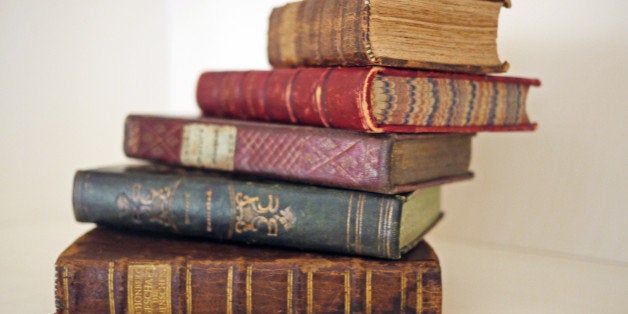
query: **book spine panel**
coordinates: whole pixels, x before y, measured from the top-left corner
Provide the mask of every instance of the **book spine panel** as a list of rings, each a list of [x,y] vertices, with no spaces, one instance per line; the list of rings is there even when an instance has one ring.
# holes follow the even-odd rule
[[[274,9],[270,19],[269,28],[269,61],[273,67],[320,66],[362,66],[370,64],[366,44],[367,40],[368,12],[368,5],[361,0],[341,1],[337,0],[321,1],[306,0],[293,4]]]
[[[419,265],[406,263],[395,265],[389,263],[385,267],[368,263],[362,263],[363,268],[348,264],[332,264],[308,263],[296,261],[283,261],[274,263],[245,262],[236,264],[232,263],[193,264],[191,273],[192,311],[196,313],[340,313],[440,313],[441,301],[440,272],[438,266],[423,263]]]
[[[366,88],[370,94],[370,76],[373,71],[368,69],[346,68],[301,68],[299,69],[280,69],[271,71],[231,72],[209,72],[201,75],[197,88],[197,99],[199,107],[205,116],[225,117],[243,119],[259,120],[339,128],[366,131],[375,128],[364,121],[373,119],[370,109],[370,95],[365,94]]]
[[[85,313],[90,311],[102,313],[109,313],[111,308],[109,302],[107,274],[107,267],[98,264],[86,265],[63,263],[57,263],[56,268],[56,313]],[[99,278],[103,280],[94,280]]]
[[[245,101],[243,95],[243,91],[242,84],[247,73],[248,72],[233,72],[224,75],[221,81],[219,102],[223,108],[224,116],[232,116],[244,111]]]
[[[197,142],[202,143],[211,142],[199,131],[195,131],[200,125],[210,128],[216,128],[216,124],[194,120],[189,121],[173,118],[162,118],[131,116],[126,121],[124,145],[127,156],[173,164],[234,171],[268,176],[323,185],[387,193],[391,188],[389,173],[389,160],[390,142],[386,139],[382,139],[359,133],[340,133],[327,129],[309,128],[305,131],[290,127],[255,127],[233,124],[232,147],[222,149],[232,153],[220,163],[213,162],[214,152],[221,151],[219,146],[199,149],[195,146]],[[201,152],[196,154],[187,152]]]
[[[83,260],[67,262],[63,260],[58,261],[56,267],[57,274],[56,281],[56,313],[154,313],[191,313],[191,290],[189,286],[190,279],[185,260],[181,258],[172,260],[156,261],[135,261],[131,263],[124,261]]]
[[[436,266],[430,266],[424,268],[417,279],[418,283],[416,286],[417,290],[416,293],[417,303],[417,313],[441,313],[442,309],[442,280],[440,267]]]
[[[327,77],[324,81],[324,85],[322,89],[324,93],[321,97],[321,106],[328,120],[329,127],[335,128],[371,132],[380,132],[379,126],[375,124],[371,107],[371,93],[372,77],[380,70],[377,68],[361,68],[360,70],[353,68],[335,68]]]
[[[310,313],[328,312],[349,313],[378,313],[382,312],[411,313],[440,313],[442,301],[441,277],[439,266],[432,263],[417,263],[398,262],[382,263],[356,260],[350,263],[328,263],[301,261],[250,262],[218,261],[207,263],[176,258],[171,260],[123,261],[113,262],[88,260],[68,262],[61,260],[56,263],[56,313],[143,313],[147,312],[174,313]]]
[[[235,152],[234,168],[242,172],[282,178],[293,181],[364,190],[385,190],[389,188],[389,150],[389,141],[371,137],[351,136],[354,134],[336,134],[332,137],[322,129],[306,133],[292,132],[284,130],[268,130],[264,132],[251,128],[240,128],[237,135],[238,139]]]
[[[240,115],[242,119],[255,116],[257,120],[269,121],[269,116],[267,110],[267,105],[265,97],[266,92],[269,87],[267,86],[268,78],[271,72],[267,71],[248,71],[241,83],[241,87],[243,95],[243,103],[240,110],[233,115],[238,119]]]
[[[136,173],[128,174],[82,171],[76,174],[74,203],[83,206],[74,208],[76,220],[84,222],[94,222],[118,227],[203,237],[220,240],[323,251],[382,257],[396,259],[400,257],[398,242],[401,201],[392,196],[364,193],[348,190],[337,190],[315,187],[241,181],[206,176],[198,176]]]
[[[320,43],[319,38],[322,36],[320,27],[321,9],[325,1],[302,1],[299,13],[298,21],[301,22],[301,30],[297,35],[297,41],[296,45],[297,49],[297,58],[307,65],[314,64],[318,64],[320,52]]]
[[[268,40],[268,50],[269,62],[274,68],[289,67],[293,67],[297,65],[298,60],[297,49],[298,38],[299,34],[303,32],[303,26],[299,19],[302,7],[301,2],[289,3],[281,7],[274,8],[271,13],[269,21]]]

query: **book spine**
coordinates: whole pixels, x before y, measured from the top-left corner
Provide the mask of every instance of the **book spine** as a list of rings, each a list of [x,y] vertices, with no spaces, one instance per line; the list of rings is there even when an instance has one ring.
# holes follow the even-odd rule
[[[399,230],[400,212],[403,200],[394,196],[359,192],[351,190],[339,190],[303,185],[240,181],[207,175],[164,174],[140,172],[124,173],[89,171],[78,171],[75,177],[73,199],[75,218],[82,222],[91,222],[131,229],[156,231],[228,241],[276,246],[396,259],[400,257],[399,244]]]
[[[379,69],[375,68],[300,68],[298,69],[279,69],[271,71],[225,72],[206,72],[199,77],[196,94],[199,108],[207,116],[278,122],[374,132],[379,130],[374,123],[370,106],[371,79]]]
[[[391,138],[378,137],[356,132],[339,132],[333,129],[261,124],[252,125],[233,120],[187,119],[131,115],[126,120],[124,144],[126,156],[172,164],[223,170],[260,175],[329,186],[385,193],[391,190],[389,171],[390,163]],[[216,123],[208,121],[222,121],[222,124]]]
[[[234,261],[204,263],[180,259],[166,260],[120,261],[61,260],[56,263],[56,313],[291,313],[440,313],[442,300],[441,274],[439,266],[433,262],[386,264],[355,260],[352,265],[340,263],[307,263],[296,260],[290,263]]]
[[[271,65],[276,68],[304,66],[364,66],[370,64],[367,29],[368,25],[368,2],[358,0],[340,1],[333,1],[303,1],[289,4],[274,9],[271,14],[269,22],[268,43],[268,54]]]
[[[127,262],[126,260],[108,261],[95,261],[89,260],[75,261],[58,261],[56,265],[56,314],[75,313],[190,313],[186,307],[187,271],[185,259],[174,259],[176,260]]]

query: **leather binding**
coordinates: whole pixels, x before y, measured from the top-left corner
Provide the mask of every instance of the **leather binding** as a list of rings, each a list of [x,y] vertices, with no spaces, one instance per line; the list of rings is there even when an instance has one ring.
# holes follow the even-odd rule
[[[430,246],[423,241],[402,259],[394,262],[383,262],[376,259],[253,248],[162,236],[157,236],[114,230],[100,227],[90,231],[71,244],[56,260],[56,313],[320,313],[440,313],[442,300],[441,273],[438,258]]]
[[[388,195],[263,180],[232,175],[220,172],[205,172],[155,165],[136,165],[132,166],[116,166],[78,171],[75,175],[73,193],[73,207],[76,220],[82,222],[90,222],[130,229],[178,234],[215,240],[328,252],[396,259],[409,250],[439,219],[440,208],[436,208],[435,216],[425,217],[429,224],[421,226],[406,224],[408,228],[419,228],[415,241],[402,245],[400,239],[402,212],[411,195]],[[413,195],[424,192],[418,189]]]
[[[269,62],[274,68],[336,66],[349,67],[372,66],[381,66],[403,68],[414,68],[449,72],[472,73],[493,73],[506,72],[509,67],[508,63],[497,60],[488,64],[482,61],[462,63],[455,57],[438,61],[428,59],[378,56],[373,41],[371,15],[375,1],[363,0],[304,0],[289,3],[273,9],[269,18],[268,41],[267,51]],[[397,16],[381,16],[377,19],[387,19],[400,24],[399,20],[409,24],[429,24],[435,21],[418,19],[402,12]],[[470,19],[486,19],[485,12],[469,12],[465,18]],[[468,25],[461,18],[453,28],[462,33]],[[438,35],[443,46],[455,47],[446,35]],[[478,50],[484,49],[484,54],[497,55],[496,47],[490,49],[480,46],[472,48]],[[486,0],[483,2],[499,2],[505,8],[510,8],[510,0]],[[497,36],[497,20],[491,20],[489,24],[493,25],[494,42]],[[436,8],[431,10],[442,10],[447,11],[451,8]],[[484,33],[491,28],[484,24]],[[420,28],[412,31],[421,32]],[[431,1],[440,5],[439,1]],[[476,35],[469,32],[468,36]],[[399,10],[405,10],[399,5]]]
[[[466,179],[472,176],[469,170],[472,134],[370,134],[344,130],[200,117],[194,118],[148,115],[131,115],[126,118],[124,148],[126,156],[174,165],[223,170],[312,184],[388,194],[394,194],[412,191],[421,187]],[[423,148],[396,149],[397,145],[410,142],[424,144]],[[409,178],[401,183],[393,181],[393,173],[405,173]],[[415,166],[421,166],[422,170],[408,170]]]
[[[534,130],[537,125],[529,121],[526,113],[525,102],[529,87],[541,85],[539,80],[513,77],[474,75],[376,67],[345,67],[341,68],[314,68],[276,69],[268,71],[247,71],[205,72],[199,77],[196,92],[197,103],[204,115],[208,116],[316,126],[379,133],[394,132],[398,133],[447,132],[515,131]],[[433,102],[426,101],[424,107],[408,108],[407,116],[420,112],[445,112],[443,118],[412,124],[395,123],[389,124],[376,118],[371,94],[377,75],[388,75],[404,77],[410,80],[423,80],[428,85],[435,85],[437,81],[442,82],[429,93],[436,96],[416,94],[417,102],[429,97],[442,100]],[[449,90],[454,86],[468,81],[473,89],[467,97],[456,94],[457,89]],[[462,110],[468,110],[466,122],[454,125],[448,122],[453,114],[457,114]],[[409,97],[390,95],[392,101],[388,106],[397,108],[401,105],[393,99]],[[490,122],[495,115],[504,116],[504,122]],[[451,95],[447,104],[440,97],[448,91]],[[519,112],[518,119],[506,118],[514,112]],[[485,94],[475,94],[481,87]]]

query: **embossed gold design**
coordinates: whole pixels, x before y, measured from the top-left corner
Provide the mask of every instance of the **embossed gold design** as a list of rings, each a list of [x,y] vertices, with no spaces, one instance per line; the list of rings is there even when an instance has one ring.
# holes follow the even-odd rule
[[[247,314],[251,314],[252,312],[252,266],[248,265],[250,266],[247,266],[246,281],[246,310]]]
[[[362,252],[362,245],[361,241],[362,235],[362,223],[363,213],[365,198],[366,196],[363,194],[359,194],[358,199],[356,212],[355,233],[356,233],[355,240],[355,250],[358,254]]]
[[[307,304],[307,308],[306,310],[308,314],[314,313],[313,312],[313,273],[308,271],[307,276],[307,301],[306,299]]]
[[[233,312],[233,277],[234,269],[232,265],[228,270],[227,279],[227,308],[226,310],[227,314],[232,314]]]
[[[111,314],[115,314],[115,305],[114,282],[115,266],[114,262],[109,262],[108,267],[108,286],[109,304],[110,312]]]
[[[148,222],[158,224],[162,226],[171,228],[177,232],[177,227],[174,222],[174,218],[172,208],[172,203],[176,192],[180,184],[181,180],[177,180],[172,186],[168,186],[158,189],[151,189],[145,193],[142,192],[143,186],[140,184],[135,184],[132,188],[130,195],[125,192],[118,194],[116,201],[119,211],[119,217],[125,217],[130,216],[133,223],[139,223]]]
[[[380,201],[379,211],[378,222],[378,229],[377,234],[378,238],[377,245],[377,250],[378,254],[382,254],[382,249],[384,236],[382,233],[382,226],[383,206],[384,200],[383,197]]]
[[[288,270],[287,279],[287,312],[288,314],[292,314],[293,312],[293,270]]]
[[[387,257],[391,255],[391,243],[390,238],[392,234],[391,229],[392,229],[393,211],[394,211],[393,202],[389,200],[387,205],[386,222],[384,236],[385,234],[385,245]]]
[[[128,266],[128,297],[127,295],[128,310],[130,314],[138,313],[161,313],[168,314],[172,313],[171,286],[172,279],[171,276],[171,266],[167,264],[139,264]]]
[[[249,231],[256,232],[265,227],[267,236],[277,236],[279,232],[279,226],[281,226],[286,230],[290,229],[296,221],[296,217],[289,206],[282,210],[279,210],[279,198],[269,193],[267,206],[262,206],[258,197],[251,197],[240,192],[237,192],[234,200],[237,213],[235,227],[235,231],[238,233]]]

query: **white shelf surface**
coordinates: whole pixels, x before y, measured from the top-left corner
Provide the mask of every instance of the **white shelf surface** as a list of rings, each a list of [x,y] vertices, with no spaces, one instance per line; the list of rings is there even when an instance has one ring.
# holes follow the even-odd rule
[[[488,245],[432,237],[428,239],[440,258],[444,290],[443,313],[626,313],[628,309],[628,265],[588,261],[530,251],[496,247]],[[3,277],[0,286],[0,313],[49,313],[54,311],[54,264],[56,257],[74,240],[93,225],[70,222],[49,222],[51,223],[5,225],[0,227],[0,239],[3,250],[0,261]]]

